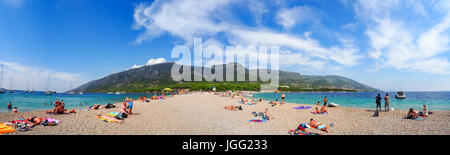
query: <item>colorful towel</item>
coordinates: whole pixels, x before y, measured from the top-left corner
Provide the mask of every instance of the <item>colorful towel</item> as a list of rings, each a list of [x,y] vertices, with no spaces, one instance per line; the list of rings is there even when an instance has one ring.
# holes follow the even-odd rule
[[[264,123],[267,121],[264,119],[260,120],[262,119],[252,119],[248,121],[251,122],[260,122]]]
[[[298,106],[300,107],[295,107],[292,109],[296,109],[301,110],[313,108],[310,106]]]
[[[120,113],[117,112],[111,112],[106,115],[108,116],[115,117],[116,116]]]
[[[112,117],[107,115],[101,115],[103,116],[99,116],[96,118],[107,122],[114,122],[121,123]]]
[[[327,113],[318,113],[315,111],[310,112],[313,114],[329,114]]]
[[[295,135],[320,135],[322,134],[311,132],[299,130],[296,131],[294,130],[290,132],[294,133],[292,134]]]
[[[9,125],[5,125],[4,123],[0,123],[0,134],[8,133],[13,132],[17,131],[13,128],[13,127]]]

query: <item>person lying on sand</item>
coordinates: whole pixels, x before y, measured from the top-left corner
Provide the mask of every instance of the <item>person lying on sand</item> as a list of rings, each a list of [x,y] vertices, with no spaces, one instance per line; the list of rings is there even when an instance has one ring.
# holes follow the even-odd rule
[[[224,109],[226,109],[234,111],[238,110],[242,110],[242,106],[235,106],[229,105],[231,106],[225,106]]]
[[[58,108],[54,110],[51,111],[47,110],[46,113],[49,114],[65,114],[76,113],[75,109],[73,109],[69,111],[66,110],[68,109],[62,109],[60,108],[62,107]]]
[[[25,118],[24,116],[20,116],[24,119],[25,119],[30,122],[34,124],[30,127],[32,128],[37,125],[41,125],[40,124],[45,122],[49,122],[48,125],[49,126],[55,126],[56,124],[56,122],[54,121],[50,121],[46,119],[48,118],[44,117],[36,117],[36,116]]]
[[[111,116],[105,115],[96,115],[98,116],[97,119],[101,118],[105,120],[106,121],[107,120],[111,122],[123,123],[123,121],[118,119]]]
[[[410,108],[406,117],[404,118],[409,119],[414,119],[418,117],[418,112],[412,108]]]
[[[318,129],[322,131],[324,131],[328,133],[328,129],[329,127],[324,125],[321,123],[317,122],[313,119],[311,117],[309,124],[310,127]]]

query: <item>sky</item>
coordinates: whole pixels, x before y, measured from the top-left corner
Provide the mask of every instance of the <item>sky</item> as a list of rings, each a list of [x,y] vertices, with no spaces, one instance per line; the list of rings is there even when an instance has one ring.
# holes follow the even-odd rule
[[[212,45],[225,49],[225,46],[280,46],[279,63],[280,69],[308,75],[340,75],[385,91],[450,91],[450,0],[387,0],[383,1],[363,0],[291,0],[245,0],[216,0],[212,1],[194,0],[56,0],[0,0],[0,64],[4,64],[3,87],[9,89],[11,82],[13,89],[25,89],[31,87],[36,90],[44,90],[50,75],[50,89],[62,92],[77,87],[87,82],[128,69],[164,62],[179,61],[171,56],[172,49],[176,46],[188,46],[192,51],[194,38],[201,38],[204,47]],[[252,55],[253,51],[235,51]]]

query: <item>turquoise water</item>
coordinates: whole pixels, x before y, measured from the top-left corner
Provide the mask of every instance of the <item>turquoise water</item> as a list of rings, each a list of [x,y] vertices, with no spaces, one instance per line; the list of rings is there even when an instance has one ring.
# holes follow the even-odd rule
[[[137,99],[141,96],[145,96],[150,97],[154,95],[153,93],[149,94],[118,94],[120,95],[113,94],[91,93],[86,94],[82,95],[74,95],[60,94],[46,95],[42,92],[27,93],[23,91],[16,91],[13,93],[8,93],[0,94],[0,113],[5,113],[12,112],[12,110],[8,110],[7,105],[11,100],[12,104],[12,108],[17,107],[19,112],[27,111],[42,110],[49,110],[54,108],[54,105],[50,105],[50,102],[54,102],[56,99],[64,101],[66,109],[85,107],[90,106],[96,104],[101,104],[116,103],[124,101],[127,96],[133,99]],[[82,103],[82,105],[79,104]]]
[[[328,98],[328,102],[333,102],[343,107],[349,107],[369,109],[375,109],[376,105],[375,100],[377,93],[360,92],[332,92],[334,93],[326,92],[303,92],[301,93],[286,93],[286,97],[285,101],[290,103],[305,104],[316,105],[317,101],[321,101],[321,104],[323,104],[323,99],[325,96]],[[419,109],[419,110],[423,109],[423,104],[427,105],[428,109],[433,110],[450,110],[450,92],[405,92],[407,99],[395,99],[395,92],[389,92],[390,100],[390,107],[399,110],[407,110],[410,108]],[[264,100],[271,100],[273,101],[278,98],[279,101],[281,101],[281,93],[255,93],[252,98],[260,98]],[[382,108],[384,111],[384,100],[382,100]],[[381,93],[381,97],[384,99],[385,93]]]

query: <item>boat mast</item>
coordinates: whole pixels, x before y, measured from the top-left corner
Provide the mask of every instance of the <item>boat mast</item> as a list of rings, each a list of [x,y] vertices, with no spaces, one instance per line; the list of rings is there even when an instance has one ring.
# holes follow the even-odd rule
[[[1,76],[0,80],[1,79],[0,85],[0,89],[3,89],[2,85],[3,83],[3,65],[2,63]]]
[[[10,91],[12,91],[12,75],[10,75]]]

